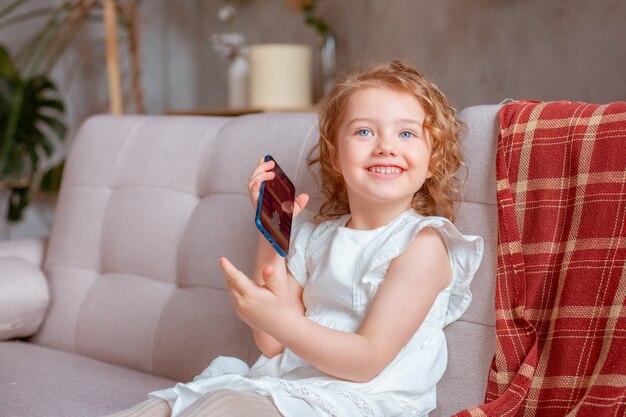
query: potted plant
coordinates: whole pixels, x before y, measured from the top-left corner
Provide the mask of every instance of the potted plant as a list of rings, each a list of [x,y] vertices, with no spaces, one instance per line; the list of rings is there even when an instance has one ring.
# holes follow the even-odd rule
[[[24,208],[29,204],[33,191],[37,190],[46,166],[45,161],[54,153],[65,137],[66,126],[63,120],[64,106],[55,85],[46,75],[22,76],[18,70],[7,49],[0,44],[0,190],[8,196],[8,206],[6,210],[6,220],[11,223],[22,221]]]
[[[29,0],[13,0],[0,7],[0,30],[15,25],[22,25],[33,20],[43,19],[43,23],[28,26],[36,28],[13,59],[7,49],[0,44],[0,196],[8,196],[8,206],[5,217],[9,224],[22,221],[24,210],[40,187],[45,191],[57,191],[63,164],[51,168],[46,162],[65,140],[66,126],[64,122],[65,107],[60,94],[52,80],[48,76],[60,58],[71,44],[84,25],[92,21],[101,23],[105,3],[110,3],[117,11],[117,24],[128,32],[128,44],[132,65],[132,92],[136,110],[140,113],[144,112],[143,98],[140,82],[137,17],[137,10],[141,0],[60,0],[43,6]],[[0,206],[0,213],[4,212]]]

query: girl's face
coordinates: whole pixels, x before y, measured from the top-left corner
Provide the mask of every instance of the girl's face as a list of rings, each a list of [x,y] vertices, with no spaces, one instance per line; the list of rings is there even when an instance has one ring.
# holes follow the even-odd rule
[[[430,177],[429,164],[431,153],[431,138],[423,128],[425,113],[419,101],[410,94],[384,88],[371,87],[357,90],[351,94],[346,107],[346,112],[337,132],[337,157],[335,165],[343,176],[346,184],[351,211],[359,207],[366,209],[381,205],[403,211],[410,207],[413,194],[420,189],[426,179]]]

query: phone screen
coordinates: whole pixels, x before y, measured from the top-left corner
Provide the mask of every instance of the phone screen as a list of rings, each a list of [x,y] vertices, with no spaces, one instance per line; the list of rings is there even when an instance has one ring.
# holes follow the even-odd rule
[[[259,229],[281,256],[286,256],[289,250],[289,244],[291,231],[295,193],[295,187],[277,163],[270,155],[265,155],[265,161],[274,160],[275,166],[272,171],[276,174],[274,179],[262,182],[259,197],[255,221]]]

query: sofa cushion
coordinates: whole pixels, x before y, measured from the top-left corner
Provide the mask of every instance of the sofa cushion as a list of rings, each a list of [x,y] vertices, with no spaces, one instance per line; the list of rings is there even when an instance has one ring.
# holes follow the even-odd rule
[[[43,256],[44,240],[34,240],[12,241],[0,242],[0,340],[6,340],[14,338],[31,336],[35,332],[43,321],[45,312],[49,302],[49,291],[46,279],[41,268],[41,260]]]
[[[485,250],[482,262],[471,284],[473,299],[466,313],[456,322],[445,329],[448,345],[448,367],[437,388],[438,407],[431,413],[431,417],[446,417],[461,409],[484,402],[488,375],[495,348],[495,309],[494,304],[497,237],[497,220],[495,158],[498,131],[497,116],[501,105],[484,105],[467,108],[459,113],[459,117],[467,126],[467,133],[463,139],[464,158],[468,171],[468,177],[455,223],[461,232],[467,234],[480,235],[484,238]]]
[[[121,367],[78,355],[18,341],[0,342],[0,361],[2,368],[0,375],[0,396],[1,401],[0,417],[18,416],[41,417],[59,416],[70,417],[102,416],[131,406],[147,398],[147,392],[172,386],[174,381]]]
[[[485,391],[490,364],[494,353],[495,327],[458,320],[446,328],[446,335],[448,347],[448,367],[437,387],[437,408],[429,414],[429,417],[448,417],[459,411],[472,405],[484,403]]]

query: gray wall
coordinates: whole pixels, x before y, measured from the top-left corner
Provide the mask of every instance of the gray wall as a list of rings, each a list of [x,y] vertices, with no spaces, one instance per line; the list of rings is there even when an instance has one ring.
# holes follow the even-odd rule
[[[338,69],[388,58],[404,58],[423,70],[440,86],[458,108],[479,104],[499,102],[505,98],[549,100],[559,99],[604,102],[626,99],[626,2],[616,0],[318,0],[318,14],[328,21],[336,34]],[[320,41],[315,32],[303,23],[303,15],[286,7],[284,0],[247,0],[234,2],[239,12],[234,22],[228,25],[218,21],[216,12],[225,0],[144,0],[141,6],[141,57],[146,101],[149,113],[161,113],[171,109],[225,106],[227,97],[226,86],[227,62],[212,49],[210,37],[215,32],[240,31],[247,37],[248,43],[281,42],[307,43],[317,49]],[[54,75],[68,95],[71,123],[78,123],[90,113],[107,111],[104,51],[101,25],[95,23],[82,32],[74,47],[57,68]],[[21,28],[0,31],[0,41],[16,47],[28,32]],[[319,98],[322,88],[318,55],[314,63],[314,95]],[[130,81],[124,44],[120,49],[126,74],[124,81],[127,87]],[[56,4],[56,0],[39,0],[36,2]]]
[[[338,63],[340,68],[385,58],[402,57],[420,67],[436,81],[459,108],[475,104],[498,102],[507,97],[547,100],[563,99],[602,102],[626,99],[626,2],[614,0],[585,1],[503,0],[346,0],[342,1],[320,0],[318,10],[335,31],[338,43]],[[285,41],[307,42],[315,45],[317,40],[311,29],[301,24],[301,16],[287,9],[277,0],[248,2],[239,7],[240,14],[231,27],[246,34],[250,42]],[[195,71],[196,95],[191,105],[219,105],[225,101],[225,64],[212,52],[207,40],[210,33],[226,28],[214,18],[220,2],[196,2],[197,21],[195,47],[200,64]],[[315,92],[320,93],[319,73]],[[185,106],[185,102],[172,102],[176,106]]]
[[[626,99],[626,2],[617,0],[337,0],[318,0],[318,14],[327,20],[336,33],[338,65],[340,69],[381,59],[400,57],[409,60],[434,79],[457,107],[499,102],[505,98],[551,100],[559,99],[604,102]],[[209,38],[212,33],[227,30],[238,30],[245,34],[250,43],[273,42],[303,42],[317,47],[319,39],[311,28],[303,24],[301,15],[285,7],[282,0],[253,0],[238,4],[239,15],[231,25],[217,21],[216,14],[223,1],[184,1],[174,8],[172,0],[149,1],[150,10],[146,10],[144,56],[155,65],[146,66],[146,85],[151,89],[151,108],[159,109],[225,105],[226,62],[212,50]],[[319,59],[316,63],[315,96],[321,93]],[[161,71],[161,93],[158,97],[157,77],[147,73],[152,70]]]
[[[329,22],[336,35],[338,69],[383,59],[404,58],[420,68],[440,86],[457,108],[480,104],[501,102],[504,98],[548,100],[576,100],[600,103],[626,99],[626,1],[616,0],[318,0],[318,14]],[[225,4],[225,0],[144,0],[141,6],[141,59],[146,102],[149,113],[158,114],[171,110],[204,107],[224,107],[227,99],[226,82],[227,62],[211,48],[210,34],[225,31],[242,31],[249,43],[282,42],[305,43],[317,48],[320,40],[315,32],[303,23],[303,15],[286,7],[283,0],[255,0],[235,1],[239,13],[235,21],[227,25],[217,20],[217,10]],[[67,98],[69,123],[73,131],[88,115],[108,111],[102,24],[96,21],[83,30],[53,74]],[[0,41],[15,50],[31,32],[23,24],[12,28],[0,30]],[[124,72],[125,93],[129,96],[129,64],[122,34],[120,50]],[[319,97],[322,89],[319,56],[314,61],[314,96]],[[48,220],[42,225],[12,235],[42,235]],[[59,0],[32,0],[32,7],[43,4],[57,4]]]

